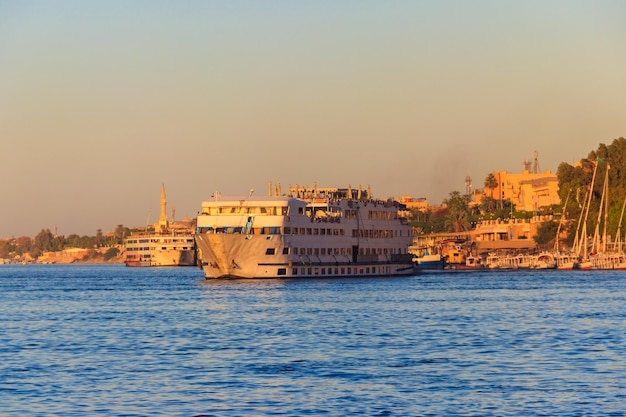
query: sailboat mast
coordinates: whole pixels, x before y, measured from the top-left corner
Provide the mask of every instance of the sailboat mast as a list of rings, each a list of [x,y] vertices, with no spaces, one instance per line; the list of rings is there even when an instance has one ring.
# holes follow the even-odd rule
[[[609,187],[608,185],[610,165],[611,164],[607,163],[606,168],[605,187],[604,191],[606,194],[605,201],[604,214],[604,218],[603,243],[603,252],[606,252],[607,246],[607,241],[608,217],[609,197],[608,193],[609,191]]]
[[[559,254],[559,249],[558,245],[559,241],[560,230],[566,215],[566,210],[569,199],[571,192],[571,188],[568,192],[565,203],[563,208],[563,212],[560,219],[556,234],[555,243],[555,253]]]
[[[596,224],[594,231],[592,246],[592,251],[596,252],[596,253],[605,251],[603,240],[603,246],[601,249],[600,240],[601,239],[600,232],[600,223],[602,219],[602,214],[606,205],[606,195],[608,179],[608,168],[606,171],[600,203],[598,213]]]
[[[576,255],[580,255],[580,233],[581,225],[584,215],[589,191],[587,190],[581,210],[578,219],[577,226],[572,247],[573,251]]]
[[[581,238],[579,243],[579,247],[577,252],[580,256],[582,246],[583,252],[582,257],[586,259],[587,255],[587,222],[593,191],[594,184],[597,171],[598,161],[594,161],[594,169],[591,183],[588,194],[588,198],[586,204],[584,220],[582,225]]]
[[[623,204],[617,229],[615,240],[614,249],[617,253],[622,251],[621,236],[621,226],[624,214],[624,211],[626,207],[626,199],[625,197]]]

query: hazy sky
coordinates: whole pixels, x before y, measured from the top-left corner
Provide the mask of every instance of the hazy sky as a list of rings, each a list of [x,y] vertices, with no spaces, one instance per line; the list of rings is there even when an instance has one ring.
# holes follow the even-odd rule
[[[267,194],[267,182],[296,185],[371,187],[375,197],[410,195],[438,204],[453,191],[465,192],[465,176],[470,175],[476,188],[482,188],[486,175],[494,170],[518,173],[537,149],[540,170],[556,171],[560,162],[574,163],[602,144],[626,134],[626,1],[614,1],[44,1],[0,1],[0,170],[1,176],[0,237],[34,236],[44,227],[62,234],[95,235],[97,228],[107,232],[119,224],[132,227],[159,220],[161,183],[166,185],[169,216],[174,205],[177,219],[195,216],[202,202],[217,190],[224,195]]]

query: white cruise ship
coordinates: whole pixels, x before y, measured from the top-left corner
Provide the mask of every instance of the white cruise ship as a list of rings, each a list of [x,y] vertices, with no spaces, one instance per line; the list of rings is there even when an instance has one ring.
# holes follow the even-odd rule
[[[175,222],[172,214],[172,223],[167,219],[166,210],[166,196],[163,184],[161,191],[161,215],[158,223],[154,224],[154,231],[139,232],[131,235],[125,239],[125,265],[129,267],[153,267],[176,266],[196,266],[196,254],[193,227]]]
[[[407,250],[412,241],[411,226],[398,216],[398,203],[371,199],[371,191],[330,188],[290,188],[288,196],[279,196],[279,187],[272,197],[222,197],[217,195],[211,200],[202,203],[202,209],[197,218],[196,249],[206,278],[284,278],[389,276],[413,274],[412,256]]]
[[[126,252],[126,258],[124,262],[127,266],[193,266],[196,264],[195,249],[195,245],[192,233],[181,233],[172,232],[168,233],[140,233],[131,235],[125,240]]]
[[[195,256],[195,244],[192,232],[169,232],[167,233],[141,233],[133,234],[125,240],[125,249],[126,253],[125,264],[130,267],[151,267],[174,266],[192,266],[196,265]]]

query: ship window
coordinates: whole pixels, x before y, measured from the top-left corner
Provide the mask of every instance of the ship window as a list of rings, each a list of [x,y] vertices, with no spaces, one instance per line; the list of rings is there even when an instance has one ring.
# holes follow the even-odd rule
[[[285,255],[289,254],[289,249],[288,247],[284,247],[283,250],[283,255]]]
[[[274,255],[275,253],[275,248],[268,248],[266,251],[266,255]]]
[[[313,230],[313,235],[318,235],[319,233],[319,229],[315,228]]]
[[[321,255],[326,255],[326,248],[321,248]]]
[[[320,235],[325,235],[326,233],[326,229],[320,229]]]
[[[313,234],[312,233],[312,229],[311,228],[307,228],[306,230],[306,234],[309,235]]]
[[[287,235],[291,234],[291,228],[289,227],[285,227],[284,229],[284,233]]]
[[[325,275],[326,274],[326,270],[325,268],[321,268],[321,275]]]
[[[286,275],[286,268],[279,268],[277,272],[277,275],[280,276]]]
[[[292,275],[298,275],[298,268],[293,268],[292,271]]]

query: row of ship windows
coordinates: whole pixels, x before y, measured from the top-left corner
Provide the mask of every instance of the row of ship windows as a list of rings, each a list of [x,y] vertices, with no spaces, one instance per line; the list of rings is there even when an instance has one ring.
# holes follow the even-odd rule
[[[256,228],[252,227],[240,226],[235,227],[229,226],[215,228],[211,227],[198,227],[198,234],[212,233],[221,234],[243,234],[266,235],[274,235],[281,234],[281,228],[277,226]]]
[[[293,248],[292,250],[294,255],[342,255],[351,256],[353,253],[353,249],[344,247],[340,248],[312,248]],[[358,255],[384,255],[402,253],[402,249],[386,248],[359,248]],[[277,251],[275,248],[266,248],[266,255],[275,255]],[[286,247],[282,249],[282,255],[288,255],[290,252],[290,248]]]
[[[131,240],[127,240],[127,244],[148,243],[193,243],[193,239],[177,239],[173,238],[175,239],[163,239],[159,240],[155,239],[145,239]]]
[[[235,207],[204,207],[201,214],[206,215],[211,215],[230,214],[234,215],[239,214],[253,214],[276,215],[281,215],[286,216],[288,213],[288,207],[285,206],[281,207],[265,207],[243,206],[239,206]]]
[[[392,270],[387,266],[369,267],[356,266],[352,267],[327,267],[329,268],[321,267],[292,267],[292,276],[304,275],[313,276],[319,275],[321,276],[328,275],[336,276],[343,275],[343,276],[350,275],[356,275],[389,274]],[[287,268],[279,268],[276,275],[283,276],[287,275]]]
[[[284,231],[286,235],[324,235],[345,236],[345,230],[340,228],[309,228],[285,227]]]
[[[345,236],[345,230],[341,229],[307,228],[285,227],[284,230],[287,235],[324,235]],[[382,230],[374,229],[352,229],[352,237],[369,238],[393,238],[398,236],[398,231],[386,229]]]
[[[368,210],[367,217],[368,215],[368,219],[383,220],[397,220],[398,216],[397,217],[397,212],[390,211],[372,210]],[[345,219],[356,219],[358,215],[357,210],[345,210]]]
[[[236,207],[206,207],[202,209],[201,215],[238,215],[245,214],[268,215],[279,215],[286,216],[290,214],[289,207],[260,207],[238,206]],[[398,217],[397,212],[393,211],[379,210],[368,210],[368,218],[382,220],[396,220]],[[346,209],[343,213],[346,219],[356,219],[358,215],[358,210],[352,209]],[[341,217],[341,209],[335,208],[334,213]],[[298,207],[298,214],[305,214],[302,207]],[[306,213],[310,218],[312,215],[311,209],[307,209]]]
[[[222,227],[218,228],[206,227],[202,227],[198,228],[198,233],[203,234],[209,232],[215,233],[234,234],[272,235],[281,234],[281,227],[274,227],[249,228],[243,227]],[[341,228],[324,228],[306,227],[284,227],[284,235],[291,235],[331,236],[345,236],[345,229]],[[351,235],[355,238],[393,238],[399,235],[399,230],[383,229],[353,229]]]

